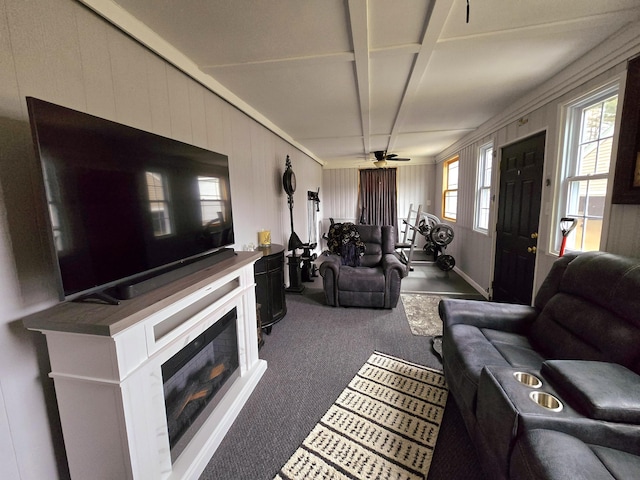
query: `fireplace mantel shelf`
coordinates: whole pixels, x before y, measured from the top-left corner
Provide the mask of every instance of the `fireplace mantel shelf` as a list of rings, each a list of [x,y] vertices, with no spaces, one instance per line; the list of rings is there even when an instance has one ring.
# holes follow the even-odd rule
[[[254,263],[263,256],[261,252],[237,252],[234,256],[118,305],[86,302],[65,302],[23,319],[25,327],[46,335],[51,371],[50,376],[54,382],[71,479],[182,480],[198,478],[267,368],[267,363],[258,356]],[[230,314],[236,321],[238,366],[211,402],[211,409],[206,409],[194,420],[195,427],[175,451],[170,443],[164,387],[163,366],[216,326]]]
[[[26,328],[32,330],[43,330],[111,336],[116,334],[206,285],[248,264],[253,263],[263,255],[259,252],[249,252],[239,251],[235,256],[164,286],[132,299],[122,301],[118,306],[96,301],[72,302],[64,302],[24,318],[23,323]]]

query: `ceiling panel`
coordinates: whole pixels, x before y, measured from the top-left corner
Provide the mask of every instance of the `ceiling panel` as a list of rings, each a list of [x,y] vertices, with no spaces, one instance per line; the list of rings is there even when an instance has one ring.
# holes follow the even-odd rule
[[[294,63],[282,65],[278,68],[255,68],[250,71],[243,69],[237,74],[233,68],[222,69],[215,72],[215,78],[249,104],[261,112],[269,112],[269,119],[295,138],[324,138],[362,135],[358,101],[355,89],[354,71],[352,62],[337,62],[318,65],[298,65]]]
[[[508,30],[520,30],[536,26],[560,24],[566,24],[592,17],[596,20],[599,15],[612,12],[621,12],[627,15],[638,14],[639,0],[498,0],[470,0],[470,21],[466,24],[466,1],[455,1],[441,36],[441,40]]]
[[[444,131],[420,132],[399,134],[395,143],[393,153],[397,153],[400,157],[410,157],[417,160],[431,159],[450,145],[469,133],[469,130],[448,130]]]
[[[470,128],[495,115],[512,102],[545,81],[550,75],[559,72],[565,65],[574,61],[599,43],[597,39],[607,33],[606,27],[590,27],[588,36],[585,32],[565,31],[529,31],[525,33],[482,37],[464,41],[444,42],[438,45],[432,57],[428,72],[420,86],[416,101],[412,106],[401,131],[414,131],[457,128]]]
[[[338,158],[342,157],[346,159],[353,160],[362,157],[362,136],[350,137],[343,137],[337,138],[308,138],[303,139],[304,144],[311,150],[323,158]]]
[[[374,50],[392,46],[421,43],[425,31],[427,15],[432,2],[423,0],[406,0],[400,1],[372,0],[368,2],[369,10],[370,48]]]
[[[116,0],[119,4],[196,62],[207,66],[243,63],[351,51],[347,11],[343,0],[306,1],[294,0],[262,1],[247,0]]]
[[[370,88],[371,102],[370,106],[371,134],[378,134],[387,133],[391,131],[401,103],[408,76],[415,58],[414,54],[399,54],[373,57],[370,62]]]
[[[135,21],[123,21],[120,8],[116,17],[101,5],[120,6],[196,64],[196,78],[203,72],[212,78],[212,89],[232,103],[237,101],[239,108],[255,115],[324,162],[348,168],[367,162],[371,151],[389,148],[403,156],[422,159],[436,155],[485,122],[633,22],[640,31],[640,0],[469,0],[471,18],[466,22],[467,0],[283,0],[117,0],[82,0],[114,23],[123,22],[124,31],[146,43],[149,33]],[[171,59],[174,51],[157,42],[150,47],[165,57]],[[217,92],[217,82],[233,93]]]

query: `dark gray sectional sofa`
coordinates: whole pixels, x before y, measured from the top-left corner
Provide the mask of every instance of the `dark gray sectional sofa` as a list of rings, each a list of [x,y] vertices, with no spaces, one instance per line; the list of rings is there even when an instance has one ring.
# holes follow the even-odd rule
[[[488,478],[501,479],[640,479],[640,260],[599,252],[588,252],[577,255],[567,255],[556,261],[536,296],[534,307],[467,300],[445,299],[440,302],[440,315],[444,323],[443,346],[444,371],[452,394],[459,406]]]

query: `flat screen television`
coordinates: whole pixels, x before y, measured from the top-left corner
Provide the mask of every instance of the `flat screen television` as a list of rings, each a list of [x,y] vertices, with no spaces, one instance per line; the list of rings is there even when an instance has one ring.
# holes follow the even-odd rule
[[[221,257],[232,256],[234,239],[228,156],[27,96],[31,130],[44,181],[44,195],[49,215],[49,239],[57,260],[61,299],[71,300],[102,294],[126,299],[142,291],[131,286],[145,282],[152,288],[181,274],[199,268],[199,263],[214,263]]]

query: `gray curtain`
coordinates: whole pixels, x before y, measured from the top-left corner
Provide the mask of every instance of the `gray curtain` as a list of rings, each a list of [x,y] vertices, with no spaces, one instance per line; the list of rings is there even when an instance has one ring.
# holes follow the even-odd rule
[[[360,223],[372,225],[391,225],[396,227],[397,215],[396,168],[386,168],[382,169],[366,169],[360,170],[360,193],[359,197],[360,217]]]

